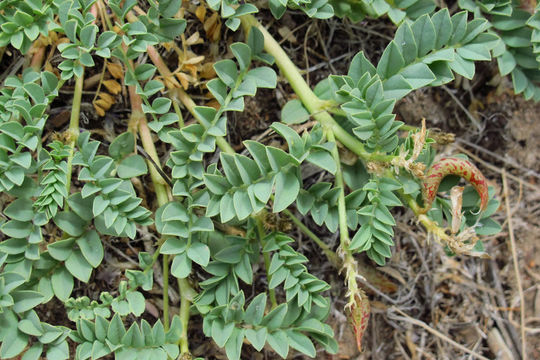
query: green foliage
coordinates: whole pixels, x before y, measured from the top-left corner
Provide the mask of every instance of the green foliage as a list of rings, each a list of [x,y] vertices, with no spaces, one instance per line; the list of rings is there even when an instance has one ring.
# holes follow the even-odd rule
[[[435,10],[436,6],[435,2],[431,0],[414,0],[410,1],[402,0],[393,1],[379,0],[330,0],[330,4],[334,7],[336,15],[342,18],[347,17],[354,22],[358,22],[365,18],[366,16],[376,18],[387,15],[394,24],[399,24],[408,19],[416,19],[422,15],[431,13]]]
[[[229,236],[225,236],[215,233],[209,235],[208,242],[211,254],[211,259],[205,269],[211,276],[199,284],[202,290],[196,298],[195,305],[201,314],[206,314],[215,306],[227,305],[234,296],[240,292],[240,284],[239,280],[246,284],[252,284],[253,280],[253,275],[252,264],[258,261],[259,248],[257,243],[241,237]]]
[[[337,203],[340,188],[332,187],[332,184],[325,182],[321,182],[313,185],[307,190],[301,189],[296,204],[298,210],[301,214],[306,215],[308,211],[315,223],[319,226],[323,224],[332,232],[337,231],[338,227],[339,217]],[[347,221],[349,228],[356,229],[358,222],[358,217],[356,211],[367,194],[359,189],[350,193],[345,197],[347,217]]]
[[[88,220],[95,218],[95,224],[101,233],[116,236],[127,236],[134,239],[136,232],[136,224],[147,225],[151,223],[150,217],[151,212],[140,205],[142,200],[136,197],[135,191],[130,181],[115,177],[113,174],[116,170],[120,176],[123,171],[131,171],[128,175],[132,175],[134,170],[140,172],[141,168],[126,169],[125,159],[116,166],[114,159],[110,157],[97,154],[99,142],[89,140],[89,133],[84,133],[79,136],[77,144],[79,149],[73,159],[73,164],[82,166],[78,179],[85,183],[80,193],[74,195],[79,202],[73,210],[81,219]]]
[[[286,302],[290,305],[295,302],[298,307],[302,308],[309,313],[314,305],[322,307],[326,305],[327,300],[319,294],[330,288],[328,284],[318,279],[314,276],[308,273],[304,264],[309,260],[306,257],[298,253],[288,244],[294,242],[292,238],[276,234],[272,234],[269,238],[265,239],[265,244],[262,253],[273,253],[268,271],[269,279],[269,289],[273,289],[283,283],[286,295]]]
[[[497,60],[499,71],[502,76],[511,75],[514,90],[516,94],[522,93],[525,98],[540,102],[540,59],[538,58],[540,35],[539,31],[540,27],[538,6],[532,15],[521,8],[516,4],[510,1],[492,2],[486,1],[460,0],[459,4],[461,8],[474,12],[476,18],[483,19],[488,18],[493,29],[493,33],[497,35],[500,40],[492,51],[493,55]]]
[[[116,359],[131,359],[144,357],[162,359],[176,359],[180,353],[177,344],[181,334],[182,325],[178,317],[173,318],[170,329],[165,331],[163,324],[158,320],[152,327],[144,318],[140,324],[134,323],[126,330],[121,318],[117,313],[110,321],[99,315],[92,321],[84,319],[76,320],[76,330],[69,334],[70,338],[78,344],[74,358],[80,360],[101,358],[113,352]]]
[[[242,290],[227,304],[216,307],[204,317],[203,330],[206,336],[212,337],[218,346],[225,347],[228,359],[240,359],[243,342],[246,338],[256,350],[261,351],[266,342],[281,358],[286,358],[290,348],[297,350],[311,357],[315,357],[315,348],[312,341],[307,334],[330,353],[335,353],[337,349],[337,344],[333,337],[334,333],[330,326],[322,322],[329,312],[328,301],[322,306],[315,306],[308,313],[294,302],[281,304],[265,315],[264,311],[267,300],[266,294],[260,294],[254,298],[245,310],[245,297]]]
[[[8,191],[23,184],[29,178],[25,174],[35,172],[35,161],[31,154],[40,144],[40,138],[45,122],[44,112],[50,102],[57,94],[58,79],[50,72],[37,73],[31,70],[26,70],[21,79],[13,76],[6,79],[0,95],[0,191]]]
[[[310,0],[269,0],[268,4],[273,16],[277,19],[281,18],[288,8],[302,10],[307,16],[318,19],[326,19],[332,17],[334,13],[332,6],[325,0],[312,1]],[[221,18],[226,19],[226,26],[235,32],[238,29],[241,23],[240,17],[244,15],[251,14],[259,11],[255,5],[241,2],[237,0],[212,0],[207,3],[210,8],[216,11],[220,11]]]
[[[45,2],[40,0],[34,0],[30,1],[3,1],[0,4],[0,27],[2,31],[0,33],[0,47],[10,44],[16,49],[20,50],[22,53],[26,53],[29,49],[33,41],[37,39],[40,34],[47,36],[54,13],[50,6],[49,2]]]
[[[379,265],[385,265],[385,258],[391,257],[391,252],[390,247],[395,244],[392,240],[394,233],[393,228],[396,224],[389,208],[396,206],[400,206],[401,202],[394,192],[402,187],[399,183],[386,178],[380,179],[375,178],[366,183],[362,189],[367,193],[366,200],[368,201],[358,209],[359,221],[361,225],[359,229],[352,239],[350,249],[357,251],[366,251],[367,255]]]
[[[302,10],[305,14],[312,18],[321,19],[326,19],[332,17],[334,14],[334,10],[332,6],[329,1],[323,0],[314,1],[308,0],[269,0],[268,4],[270,9],[272,13],[275,18],[280,19],[286,11],[288,7],[292,9],[298,9]]]
[[[44,159],[40,159],[42,171],[48,171],[47,175],[43,177],[40,183],[42,189],[34,204],[39,212],[45,211],[48,217],[54,217],[59,209],[63,207],[64,200],[68,197],[67,187],[66,189],[68,168],[67,163],[65,160],[70,154],[71,146],[65,145],[58,141],[56,141],[49,145],[51,152],[48,152],[42,149],[40,156]]]

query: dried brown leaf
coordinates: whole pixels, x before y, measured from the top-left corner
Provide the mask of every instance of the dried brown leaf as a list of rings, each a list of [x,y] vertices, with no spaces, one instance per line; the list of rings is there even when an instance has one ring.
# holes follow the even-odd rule
[[[69,43],[71,41],[66,37],[61,37],[63,38],[59,38],[57,42],[57,46],[58,45],[65,43]]]
[[[197,77],[198,67],[197,65],[193,65],[189,64],[184,67],[185,68],[184,70],[191,73],[191,77],[193,78],[192,82],[196,82]]]
[[[115,101],[114,97],[109,94],[105,92],[100,92],[98,96],[99,96],[99,100],[96,100],[92,103],[96,112],[98,116],[102,117],[104,116],[106,111],[115,103]]]
[[[220,38],[221,22],[218,13],[214,12],[209,18],[204,21],[204,28],[207,36],[211,41],[215,42],[219,40]]]
[[[207,63],[202,64],[199,74],[200,78],[207,79],[211,79],[216,77],[216,73],[214,67],[213,68],[214,63],[209,62]]]
[[[105,92],[100,92],[98,96],[99,96],[100,100],[107,101],[105,102],[110,103],[111,107],[115,102],[115,100],[113,96]]]
[[[165,78],[161,78],[161,80],[167,89],[173,89],[177,87],[178,85],[179,84],[175,81],[174,77],[163,77]]]
[[[99,117],[103,117],[105,114],[105,110],[97,104],[95,103],[98,101],[94,101],[96,102],[93,102],[93,106],[95,110]]]
[[[182,85],[185,91],[186,90],[188,89],[191,78],[189,75],[180,72],[175,74],[178,79]]]
[[[215,108],[217,111],[221,106],[217,100],[213,99],[211,100],[210,101],[206,103],[206,106]]]
[[[195,12],[196,17],[203,23],[205,22],[206,15],[206,11],[207,11],[204,5],[205,4],[200,4],[197,8]]]
[[[283,26],[278,29],[278,33],[282,36],[282,38],[289,42],[294,44],[297,43],[297,40],[290,28],[286,26]]]
[[[103,80],[103,85],[106,87],[109,92],[115,95],[119,94],[121,92],[122,88],[120,83],[119,83],[115,80],[105,80],[104,82]]]
[[[200,36],[199,32],[197,30],[196,32],[192,34],[189,38],[185,40],[185,45],[188,46],[204,43],[204,41]]]
[[[186,65],[192,65],[200,63],[204,60],[205,56],[201,55],[199,56],[195,56],[187,59],[182,62]]]
[[[459,230],[461,226],[462,212],[462,202],[464,187],[454,186],[450,192],[451,205],[452,217],[452,221],[451,230],[452,234],[456,234]]]
[[[112,76],[116,79],[122,79],[124,75],[122,66],[120,64],[114,63],[107,63],[107,69],[111,75]]]

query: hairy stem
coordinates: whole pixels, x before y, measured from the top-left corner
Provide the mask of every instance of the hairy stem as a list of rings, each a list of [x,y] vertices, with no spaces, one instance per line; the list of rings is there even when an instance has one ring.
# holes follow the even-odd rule
[[[358,275],[357,264],[353,256],[352,252],[349,248],[350,244],[349,231],[347,223],[347,219],[345,197],[345,188],[338,149],[336,145],[332,150],[332,155],[337,166],[335,177],[335,186],[339,189],[338,204],[338,217],[340,236],[340,243],[339,252],[343,259],[343,267],[345,271],[345,280],[347,284],[349,300],[347,305],[350,306],[355,303],[355,296],[359,293],[356,277]],[[335,142],[336,140],[335,135],[331,128],[326,128],[325,130],[328,141]]]
[[[84,81],[84,67],[83,72],[80,77],[76,77],[70,120],[69,124],[68,135],[70,150],[70,154],[67,160],[67,176],[66,187],[68,196],[70,192],[72,171],[73,166],[72,164],[75,151],[75,144],[77,140],[79,133],[79,122],[81,103]],[[68,208],[67,197],[65,201],[65,205],[66,211]]]
[[[261,219],[258,216],[256,219],[259,240],[263,249],[265,245],[265,235],[263,223]],[[268,282],[269,284],[272,276],[268,273],[270,266],[270,260],[271,262],[270,256],[268,252],[264,252],[263,255]],[[272,305],[272,309],[277,307],[277,301],[274,289],[269,289],[269,294]]]

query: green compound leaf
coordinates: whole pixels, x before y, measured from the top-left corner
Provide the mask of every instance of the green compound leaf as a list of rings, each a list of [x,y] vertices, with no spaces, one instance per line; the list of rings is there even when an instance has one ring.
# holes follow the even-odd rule
[[[142,156],[136,154],[127,157],[121,161],[118,167],[118,175],[120,178],[127,179],[147,174],[148,172],[148,168],[146,162]]]
[[[108,151],[110,156],[115,159],[120,159],[133,152],[135,148],[135,139],[133,133],[129,132],[124,132],[115,138],[113,142],[109,146]]]

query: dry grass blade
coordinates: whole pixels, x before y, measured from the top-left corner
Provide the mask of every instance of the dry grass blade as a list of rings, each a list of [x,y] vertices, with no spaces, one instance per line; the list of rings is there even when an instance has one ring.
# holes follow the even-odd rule
[[[454,100],[457,105],[467,116],[471,122],[475,125],[478,130],[479,133],[481,133],[485,125],[481,124],[462,103],[456,96],[448,87],[443,85],[441,88]]]
[[[527,360],[526,334],[525,333],[525,305],[522,285],[521,280],[521,275],[519,269],[514,234],[510,204],[508,187],[506,177],[506,172],[503,168],[502,175],[503,188],[505,200],[505,205],[507,216],[507,221],[510,243],[510,248],[513,260],[513,264],[520,300],[521,339],[521,345],[522,347],[521,352],[523,360]]]
[[[496,353],[497,359],[504,360],[514,360],[512,353],[507,346],[501,334],[497,328],[493,328],[489,332],[487,341],[489,346],[493,353]]]
[[[398,312],[403,317],[397,317],[398,319],[406,321],[414,325],[420,326],[437,337],[446,342],[473,356],[478,359],[489,360],[489,358],[483,356],[454,341],[444,334],[434,329],[422,321],[413,318],[408,315],[396,307],[393,306],[388,310]]]
[[[503,171],[499,168],[483,160],[466,149],[459,145],[456,145],[456,148],[461,152],[462,152],[487,168],[498,173],[502,174]],[[505,176],[514,181],[523,184],[523,186],[527,187],[535,191],[540,192],[540,187],[523,181],[518,177],[507,173]]]
[[[540,180],[540,174],[532,169],[523,166],[519,164],[517,160],[506,155],[509,158],[506,158],[484,148],[464,139],[459,138],[455,141],[465,145],[490,156],[514,168],[524,172],[526,175],[530,175]]]

